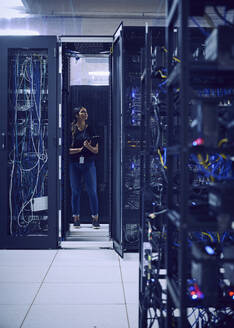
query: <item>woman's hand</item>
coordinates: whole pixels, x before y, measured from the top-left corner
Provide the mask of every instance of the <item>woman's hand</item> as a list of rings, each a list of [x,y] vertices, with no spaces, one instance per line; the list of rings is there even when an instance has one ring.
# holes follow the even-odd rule
[[[98,145],[97,143],[95,147],[91,146],[91,142],[90,142],[87,140],[85,140],[83,144],[85,148],[86,148],[93,153],[96,154],[98,153]]]
[[[83,149],[83,147],[79,148],[71,148],[70,147],[69,152],[71,155],[80,153]]]
[[[83,144],[84,147],[88,149],[89,149],[90,145],[91,147],[91,142],[90,142],[87,140],[85,140]]]

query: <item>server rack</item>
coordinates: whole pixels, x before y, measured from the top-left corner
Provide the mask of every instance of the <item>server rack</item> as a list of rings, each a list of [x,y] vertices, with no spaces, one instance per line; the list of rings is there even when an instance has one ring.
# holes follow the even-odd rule
[[[48,37],[0,37],[1,51],[0,57],[1,91],[0,101],[1,105],[0,119],[1,141],[0,159],[1,163],[1,195],[0,199],[1,215],[0,248],[57,248],[59,243],[58,238],[57,210],[58,206],[57,183],[58,177],[57,140],[57,39],[55,36]]]
[[[158,27],[151,28],[146,27],[144,51],[142,53],[142,67],[141,82],[142,102],[141,147],[141,222],[139,232],[140,237],[139,268],[139,327],[152,327],[157,320],[158,327],[164,327],[165,317],[165,286],[160,283],[160,278],[165,280],[164,267],[164,249],[165,243],[163,237],[165,225],[164,214],[166,211],[166,186],[167,188],[165,169],[166,162],[162,163],[162,153],[166,146],[166,140],[165,136],[166,132],[165,99],[165,86],[163,90],[162,88],[165,83],[164,61],[163,63],[165,48],[165,29]]]
[[[216,171],[217,167],[214,161],[216,154],[224,153],[224,168],[228,164],[233,153],[230,147],[233,143],[233,137],[218,139],[229,134],[227,125],[219,136],[219,114],[216,115],[216,110],[220,113],[221,109],[220,100],[224,101],[229,107],[230,119],[233,114],[233,65],[224,67],[220,63],[218,57],[216,61],[210,60],[209,56],[202,60],[191,55],[191,35],[188,25],[189,16],[203,15],[205,5],[211,5],[211,0],[195,4],[191,1],[180,1],[167,1],[167,25],[166,38],[168,54],[167,61],[168,78],[167,83],[168,129],[168,148],[167,152],[168,174],[167,248],[166,255],[167,283],[167,308],[166,327],[171,327],[172,323],[181,328],[197,325],[203,325],[214,322],[221,327],[233,323],[233,310],[225,313],[225,308],[229,307],[233,308],[233,302],[228,291],[233,289],[233,283],[227,269],[225,277],[229,279],[230,285],[226,286],[220,273],[221,267],[233,268],[233,258],[230,251],[233,246],[233,233],[231,226],[233,219],[233,208],[224,208],[224,199],[227,195],[227,189],[232,189],[233,169],[231,161],[224,177],[222,169]],[[192,323],[188,308],[198,312],[196,319]],[[175,64],[173,60],[176,47],[179,51],[180,62]],[[220,222],[219,217],[222,212],[228,216],[226,223]],[[205,35],[206,43],[206,51],[210,49],[209,40]],[[226,5],[223,1],[217,1],[212,5]],[[178,26],[178,39],[176,44],[174,36]],[[179,309],[179,315],[176,319],[174,312],[175,308]],[[227,8],[233,8],[232,2],[226,2]],[[210,307],[216,308],[214,312],[210,311]],[[199,197],[194,195],[199,189]],[[230,49],[222,49],[228,52]],[[208,94],[205,88],[209,88]],[[177,131],[181,132],[178,137]]]
[[[141,98],[140,75],[140,53],[141,49],[144,45],[144,27],[135,27],[123,26],[121,23],[114,36],[112,62],[112,141],[112,167],[113,171],[112,190],[112,216],[113,220],[112,231],[112,235],[115,249],[122,257],[125,251],[134,251],[138,250],[139,238],[140,209],[140,151],[141,129]]]

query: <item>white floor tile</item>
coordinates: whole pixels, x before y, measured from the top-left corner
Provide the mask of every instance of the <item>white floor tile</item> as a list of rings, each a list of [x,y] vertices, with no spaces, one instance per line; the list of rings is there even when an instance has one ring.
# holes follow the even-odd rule
[[[19,328],[27,312],[29,306],[27,305],[0,305],[0,328]]]
[[[125,306],[123,305],[62,305],[33,305],[22,327],[23,328],[52,328],[50,327],[63,328],[65,327],[72,328],[128,328]]]
[[[68,304],[72,305],[79,304],[124,304],[124,299],[122,285],[121,283],[99,284],[90,284],[85,283],[81,284],[73,284],[69,283],[65,284],[57,284],[43,284],[38,295],[36,296],[35,304],[52,304],[50,305]]]
[[[61,247],[65,250],[71,249],[76,250],[87,250],[89,249],[98,250],[106,248],[110,248],[113,249],[113,242],[111,241],[89,241],[91,242],[85,241],[64,241],[62,242],[61,243]]]
[[[120,263],[121,267],[130,268],[134,268],[139,270],[139,262],[138,260],[130,261],[126,260],[126,261],[121,260],[123,261],[120,260]]]
[[[46,265],[51,263],[57,251],[58,250],[0,250],[0,266],[8,266],[12,265],[13,266],[24,265],[37,266]]]
[[[127,305],[128,304],[138,304],[139,295],[138,294],[139,289],[138,282],[129,283],[131,282],[127,283],[124,283],[124,288],[126,300]]]
[[[80,266],[81,264],[87,266],[92,265],[90,266],[97,265],[101,266],[106,265],[115,266],[119,266],[118,255],[112,250],[87,250],[81,249],[83,250],[60,250],[57,255],[53,263],[53,267],[58,265],[63,266]]]
[[[82,263],[78,266],[52,266],[45,279],[45,283],[86,283],[109,283],[113,282],[121,283],[120,267],[116,266],[110,266],[98,265],[98,264],[91,266],[82,265]]]
[[[139,262],[139,253],[125,253],[124,256],[124,258],[119,257],[120,259],[120,261],[125,262],[129,262],[127,263],[131,262],[129,263]]]
[[[123,266],[121,266],[122,277],[124,282],[138,282],[139,280],[139,266],[134,266],[128,265],[130,266],[125,265]]]
[[[3,305],[16,305],[31,304],[39,288],[40,284],[38,283],[0,283],[0,304]]]
[[[130,328],[137,328],[138,326],[138,314],[139,308],[138,304],[127,304],[127,309],[128,315],[130,326]]]
[[[25,283],[39,282],[40,283],[43,279],[44,278],[49,266],[49,264],[45,265],[41,264],[42,265],[37,267],[25,266],[4,266],[0,267],[0,283],[6,282]]]

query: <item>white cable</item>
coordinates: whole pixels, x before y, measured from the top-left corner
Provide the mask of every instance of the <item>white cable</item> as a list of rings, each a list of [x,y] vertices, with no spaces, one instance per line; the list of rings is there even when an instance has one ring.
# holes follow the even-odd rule
[[[35,183],[29,200],[23,202],[17,218],[18,224],[21,227],[27,225],[34,220],[33,212],[31,206],[31,220],[25,220],[24,214],[21,216],[28,204],[32,202],[38,187],[39,179],[41,173],[48,160],[48,155],[46,151],[44,142],[46,127],[44,126],[42,131],[41,131],[41,110],[42,92],[42,88],[46,82],[46,78],[43,74],[42,63],[43,63],[41,57],[39,57],[40,63],[39,105],[37,103],[33,87],[34,85],[34,74],[32,61],[34,60],[32,56],[29,58],[25,59],[21,67],[20,75],[18,86],[16,90],[15,117],[15,142],[14,149],[9,154],[9,161],[12,165],[11,177],[9,195],[11,218],[11,234],[12,232],[12,222],[13,218],[12,203],[11,197],[12,193],[13,178],[15,170],[16,160],[16,143],[17,145],[17,157],[19,164],[21,186],[24,182],[24,177],[27,177],[30,172],[37,168],[37,174]],[[33,150],[37,158],[36,164],[29,168],[23,168],[23,153],[25,153],[25,140],[26,136],[18,143],[18,130],[17,128],[18,108],[25,111],[31,108],[30,115],[26,117],[25,122],[26,129],[29,122],[32,128],[34,122],[32,116],[33,107],[35,110],[38,121],[37,138],[38,136],[37,145],[36,146],[33,130],[31,127],[30,133]],[[27,102],[22,106],[19,99],[19,95],[22,84],[24,81],[29,82],[31,91],[30,98],[26,92],[25,96]],[[42,187],[40,193],[44,190],[44,182],[48,173],[46,171],[42,183]],[[17,57],[17,70],[19,70],[19,54]],[[21,196],[23,201],[24,196],[23,189]],[[21,146],[21,153],[19,153],[19,146]],[[10,159],[13,151],[13,160]],[[40,131],[42,134],[42,141],[40,137]],[[31,79],[28,73],[30,71]],[[44,163],[41,165],[40,160]],[[21,222],[25,222],[22,226]],[[29,71],[27,69],[29,64]],[[27,142],[27,148],[29,145]]]

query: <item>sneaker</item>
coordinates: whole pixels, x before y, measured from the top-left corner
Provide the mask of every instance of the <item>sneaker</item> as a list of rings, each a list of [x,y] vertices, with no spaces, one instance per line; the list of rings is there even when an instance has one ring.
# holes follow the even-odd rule
[[[92,225],[94,229],[100,229],[100,225],[98,221],[99,220],[93,220]]]
[[[76,228],[80,228],[80,221],[78,220],[79,221],[75,221],[73,225],[75,229]]]

